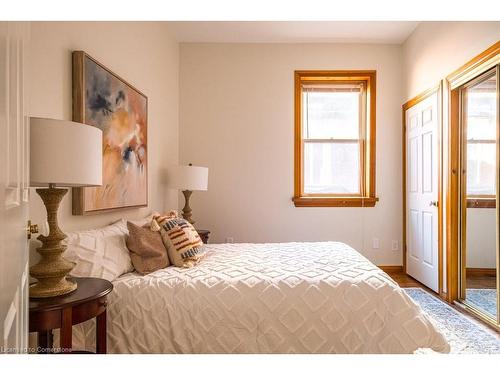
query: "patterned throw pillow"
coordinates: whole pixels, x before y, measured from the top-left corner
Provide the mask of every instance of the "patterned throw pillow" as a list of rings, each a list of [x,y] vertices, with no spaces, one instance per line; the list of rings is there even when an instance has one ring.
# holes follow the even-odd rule
[[[158,216],[153,218],[151,225],[152,230],[160,231],[164,245],[165,245],[171,263],[178,267],[191,267],[197,264],[203,256],[202,247],[203,243],[196,230],[189,222],[183,219],[171,215],[162,217]]]

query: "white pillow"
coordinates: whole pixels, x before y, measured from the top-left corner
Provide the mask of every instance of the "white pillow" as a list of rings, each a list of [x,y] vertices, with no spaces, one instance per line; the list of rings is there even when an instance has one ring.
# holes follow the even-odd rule
[[[68,260],[77,263],[69,275],[77,277],[97,277],[112,281],[121,275],[134,270],[126,243],[126,236],[128,232],[126,225],[126,221],[123,219],[115,223],[99,229],[80,231],[68,233],[66,241],[67,249],[63,256]]]
[[[128,235],[128,231],[126,223],[127,221],[131,222],[136,225],[141,227],[147,224],[150,224],[154,216],[159,214],[155,212],[152,213],[141,219],[130,220],[124,220],[126,229]]]

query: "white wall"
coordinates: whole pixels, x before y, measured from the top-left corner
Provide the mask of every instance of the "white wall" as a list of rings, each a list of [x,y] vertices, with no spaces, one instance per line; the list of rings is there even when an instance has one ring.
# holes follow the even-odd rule
[[[148,149],[149,207],[88,216],[71,216],[71,192],[65,197],[59,211],[60,225],[64,231],[102,226],[122,217],[135,218],[146,215],[152,210],[166,210],[177,206],[177,195],[175,191],[167,190],[162,180],[164,165],[178,162],[178,43],[171,39],[166,23],[116,22],[33,22],[31,26],[31,76],[30,107],[31,115],[71,120],[72,116],[72,102],[71,51],[76,50],[83,50],[139,89],[148,96]],[[33,221],[40,224],[44,223],[46,218],[43,203],[35,192],[31,190],[30,216]]]
[[[401,142],[402,60],[401,48],[397,45],[301,44],[180,44],[180,161],[209,167],[209,192],[194,192],[192,200],[193,213],[198,226],[212,230],[212,241],[223,242],[226,237],[233,237],[236,242],[313,241],[336,240],[348,243],[379,265],[398,265],[402,262],[401,251],[391,251],[391,240],[402,240]],[[291,200],[293,193],[293,114],[294,70],[301,69],[377,69],[377,195],[380,199],[375,208],[295,208]],[[374,251],[371,247],[373,237],[380,238],[380,249]]]
[[[467,223],[466,246],[467,262],[466,266],[472,268],[496,268],[496,210],[483,208],[468,208],[466,221]]]
[[[421,22],[403,45],[403,58],[405,74],[405,81],[404,102],[424,91],[434,86],[442,79],[496,42],[500,39],[500,22]]]

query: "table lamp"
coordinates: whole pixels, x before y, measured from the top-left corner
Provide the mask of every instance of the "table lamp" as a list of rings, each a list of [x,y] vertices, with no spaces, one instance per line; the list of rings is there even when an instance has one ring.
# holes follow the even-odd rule
[[[181,190],[185,198],[185,204],[182,213],[183,218],[193,225],[195,222],[192,218],[192,210],[189,204],[189,200],[193,190],[206,191],[208,183],[208,168],[204,167],[194,166],[191,163],[187,166],[175,166],[170,169],[168,175],[168,183],[170,187]]]
[[[62,255],[67,247],[61,242],[67,237],[59,227],[57,215],[59,205],[68,190],[62,187],[98,186],[102,184],[102,131],[95,127],[75,122],[31,117],[30,122],[30,187],[41,187],[35,190],[43,201],[46,209],[49,232],[48,236],[40,235],[36,238],[43,243],[37,250],[41,257],[40,261],[30,268],[30,275],[39,281],[30,286],[30,297],[40,298],[57,296],[69,293],[77,288],[76,283],[66,277],[76,264],[64,259]]]

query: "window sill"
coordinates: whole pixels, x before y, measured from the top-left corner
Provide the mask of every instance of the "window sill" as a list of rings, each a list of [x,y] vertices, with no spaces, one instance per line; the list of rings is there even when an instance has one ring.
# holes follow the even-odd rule
[[[293,200],[295,207],[374,207],[376,203],[379,199],[372,197],[295,197],[291,200]]]
[[[492,198],[467,198],[467,208],[496,208],[496,199]]]

